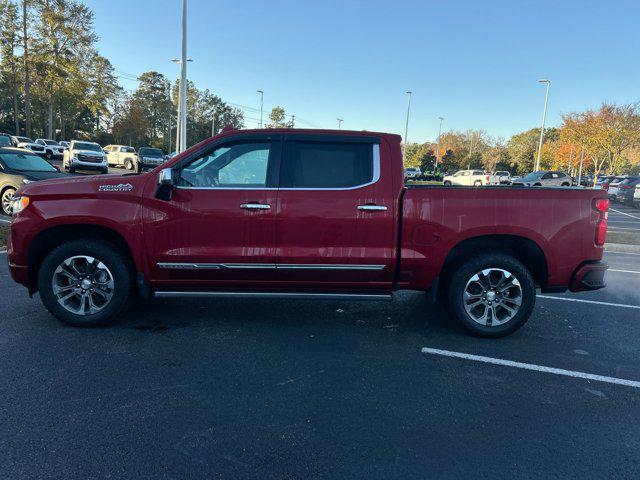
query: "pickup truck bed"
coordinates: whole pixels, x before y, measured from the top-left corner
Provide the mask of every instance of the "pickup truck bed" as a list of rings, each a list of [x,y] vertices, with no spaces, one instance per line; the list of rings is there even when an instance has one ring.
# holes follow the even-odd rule
[[[474,335],[501,336],[520,328],[530,316],[537,288],[547,291],[602,289],[606,267],[601,262],[608,204],[603,191],[567,188],[554,188],[405,186],[399,136],[367,132],[284,130],[227,131],[194,147],[147,174],[75,178],[28,185],[18,192],[8,254],[12,277],[34,292],[39,290],[45,306],[61,320],[76,325],[99,325],[115,320],[133,296],[221,296],[386,299],[397,289],[423,290],[448,303],[453,316]]]

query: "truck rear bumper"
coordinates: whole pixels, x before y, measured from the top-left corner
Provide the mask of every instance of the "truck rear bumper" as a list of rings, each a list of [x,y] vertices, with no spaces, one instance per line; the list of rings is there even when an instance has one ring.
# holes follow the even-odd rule
[[[602,262],[597,261],[593,262],[584,262],[574,273],[569,287],[570,291],[575,292],[603,289],[606,285],[605,278],[605,273],[609,266]]]

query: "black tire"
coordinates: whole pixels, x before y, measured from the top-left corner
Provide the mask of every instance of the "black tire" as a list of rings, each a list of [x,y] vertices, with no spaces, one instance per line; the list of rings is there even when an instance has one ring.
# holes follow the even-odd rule
[[[533,185],[537,187],[542,187],[542,184],[541,183],[537,183]]]
[[[108,174],[109,172],[108,173],[108,169],[109,168],[100,170],[100,173],[103,174]]]
[[[41,299],[48,311],[61,321],[67,324],[78,327],[92,327],[108,325],[117,321],[130,304],[134,282],[133,277],[133,271],[123,253],[114,246],[106,242],[91,238],[84,238],[65,243],[53,250],[44,260],[38,273],[38,287]],[[65,260],[75,256],[88,256],[93,257],[106,265],[113,278],[113,292],[110,301],[97,313],[83,315],[72,313],[59,303],[53,291],[53,279],[56,270]]]
[[[509,255],[498,253],[485,253],[459,263],[450,276],[446,297],[448,310],[458,323],[471,334],[482,337],[497,338],[511,334],[523,326],[530,317],[535,304],[536,294],[535,283],[529,270],[517,259]],[[496,325],[484,325],[473,319],[465,308],[464,294],[468,283],[478,273],[489,269],[497,269],[507,271],[517,279],[521,292],[521,303],[514,316],[504,323]],[[506,310],[498,305],[500,298],[493,309],[502,308],[505,314]],[[483,313],[487,314],[486,305]]]
[[[563,182],[561,186],[564,187],[569,187],[570,185],[570,184],[565,182],[564,184]]]
[[[11,202],[10,201],[15,193],[15,189],[11,187],[4,189],[1,196],[2,204],[2,210],[5,215],[11,216],[12,214]]]
[[[474,183],[474,187],[480,187],[482,186],[482,182],[480,181],[475,181]]]
[[[76,172],[75,168],[69,167],[69,169],[68,170],[70,174],[75,174]]]
[[[134,166],[133,162],[130,159],[126,159],[124,165],[125,169],[129,171],[133,170]]]
[[[451,181],[445,181],[444,184],[446,186],[450,186],[452,185]]]
[[[52,151],[48,150],[47,150],[45,154],[45,156],[47,160],[51,160],[53,158],[53,154]]]

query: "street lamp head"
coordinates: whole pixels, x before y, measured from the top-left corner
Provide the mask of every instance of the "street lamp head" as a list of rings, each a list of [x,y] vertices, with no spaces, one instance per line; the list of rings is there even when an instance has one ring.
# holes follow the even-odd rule
[[[445,119],[443,117],[438,117],[438,118],[441,122]]]
[[[549,79],[539,79],[538,82],[541,83],[551,83]]]
[[[412,93],[412,91],[406,91],[406,94],[411,95]]]
[[[257,93],[262,94],[263,94],[265,93],[261,90],[257,90]]]

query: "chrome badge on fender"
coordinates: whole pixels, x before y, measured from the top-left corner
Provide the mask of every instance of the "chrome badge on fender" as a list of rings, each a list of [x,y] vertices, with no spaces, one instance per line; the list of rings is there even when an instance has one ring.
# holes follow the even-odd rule
[[[126,183],[127,184],[120,183],[120,184],[99,185],[99,191],[102,192],[128,192],[132,190],[133,189],[133,185]]]

